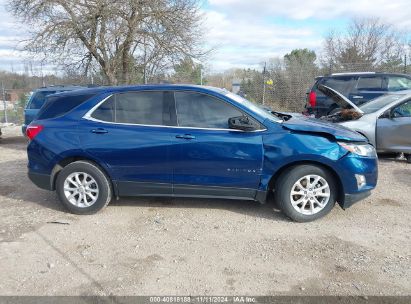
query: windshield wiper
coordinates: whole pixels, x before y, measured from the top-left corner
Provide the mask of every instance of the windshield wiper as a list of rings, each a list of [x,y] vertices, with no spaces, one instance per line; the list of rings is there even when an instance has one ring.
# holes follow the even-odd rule
[[[279,112],[274,111],[270,111],[270,113],[285,121],[287,121],[292,118],[292,115]]]

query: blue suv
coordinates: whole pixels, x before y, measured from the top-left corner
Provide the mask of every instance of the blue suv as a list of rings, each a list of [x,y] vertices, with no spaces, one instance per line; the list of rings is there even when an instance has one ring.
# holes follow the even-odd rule
[[[67,91],[75,90],[80,89],[86,87],[76,86],[71,86],[57,85],[53,86],[43,87],[36,90],[33,93],[30,97],[26,106],[24,110],[24,123],[22,126],[22,133],[25,134],[26,132],[26,128],[30,123],[37,115],[40,109],[46,101],[47,96],[57,93]]]
[[[27,127],[27,135],[30,140],[28,147],[28,176],[40,188],[56,191],[61,202],[67,209],[76,214],[92,214],[105,207],[113,197],[128,196],[160,196],[221,198],[265,202],[272,191],[280,209],[293,220],[302,222],[314,220],[327,214],[337,202],[344,208],[368,196],[377,183],[377,157],[374,149],[363,136],[343,127],[305,117],[293,117],[287,114],[266,111],[241,97],[222,89],[198,86],[180,85],[150,85],[144,86],[94,88],[61,93],[50,96],[35,120]]]

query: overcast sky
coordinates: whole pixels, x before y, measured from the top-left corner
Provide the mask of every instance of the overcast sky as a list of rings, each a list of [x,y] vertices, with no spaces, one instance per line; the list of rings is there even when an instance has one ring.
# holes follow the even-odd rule
[[[255,67],[268,58],[283,55],[295,48],[308,48],[320,52],[322,40],[330,29],[343,29],[351,17],[379,17],[406,32],[411,32],[411,0],[346,0],[342,1],[330,0],[227,0],[207,0],[202,7],[205,17],[205,41],[207,45],[215,50],[207,63],[212,71],[220,71],[234,67]],[[5,9],[6,0],[0,0],[0,69],[21,71],[24,58],[16,48],[19,41],[25,38],[24,26],[17,24]]]

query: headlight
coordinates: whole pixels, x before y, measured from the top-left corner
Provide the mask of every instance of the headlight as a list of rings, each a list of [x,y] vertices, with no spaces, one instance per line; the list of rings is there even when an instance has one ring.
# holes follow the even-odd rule
[[[361,144],[342,142],[338,142],[339,145],[351,153],[366,157],[376,157],[376,153],[375,149],[372,145],[368,144]]]

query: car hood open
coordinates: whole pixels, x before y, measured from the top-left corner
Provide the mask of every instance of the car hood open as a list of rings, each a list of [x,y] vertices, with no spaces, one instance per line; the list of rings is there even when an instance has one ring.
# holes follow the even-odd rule
[[[337,140],[346,141],[365,142],[368,140],[360,134],[340,125],[327,122],[316,119],[305,117],[299,117],[297,118],[293,118],[289,120],[282,123],[283,128],[294,131],[300,132],[315,133],[332,136]]]
[[[319,85],[317,89],[329,97],[332,98],[335,103],[343,109],[353,109],[357,112],[363,115],[363,111],[347,98],[343,95],[337,91],[327,86],[321,85]]]

